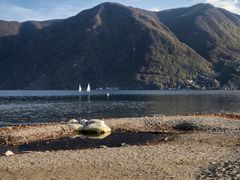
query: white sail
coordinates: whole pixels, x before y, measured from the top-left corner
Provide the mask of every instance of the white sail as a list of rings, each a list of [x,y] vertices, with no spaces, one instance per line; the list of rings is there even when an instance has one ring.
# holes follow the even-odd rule
[[[82,90],[80,83],[79,86],[79,92],[83,91]]]
[[[90,84],[88,82],[87,90],[85,91],[90,92],[91,88],[90,90]]]

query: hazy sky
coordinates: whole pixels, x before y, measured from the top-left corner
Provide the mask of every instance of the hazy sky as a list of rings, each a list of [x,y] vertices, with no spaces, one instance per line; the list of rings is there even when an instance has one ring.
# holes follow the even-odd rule
[[[87,9],[106,1],[102,0],[0,0],[0,20],[15,20],[19,21],[36,20],[59,19],[66,18],[74,15],[85,9]],[[144,9],[156,11],[173,8],[190,6],[199,3],[210,3],[218,7],[221,7],[233,12],[240,14],[240,0],[111,0],[111,2],[116,2],[127,5]]]

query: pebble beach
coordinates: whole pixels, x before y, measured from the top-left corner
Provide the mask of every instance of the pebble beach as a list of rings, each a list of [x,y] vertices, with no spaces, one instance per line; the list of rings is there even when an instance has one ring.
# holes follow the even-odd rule
[[[190,115],[186,116],[167,116],[113,119],[104,119],[105,123],[114,131],[151,132],[164,132],[174,134],[174,138],[155,144],[148,144],[140,146],[107,147],[81,150],[66,150],[39,152],[33,152],[0,157],[0,179],[240,179],[240,173],[239,159],[240,155],[240,121],[239,115]],[[29,127],[15,128],[17,130],[12,138],[12,144],[25,143],[31,141],[31,137],[40,138],[57,138],[64,135],[71,134],[71,129],[67,129],[64,124],[45,125],[47,124],[33,128]],[[1,128],[0,133],[2,143],[8,131],[14,134],[14,128]],[[51,133],[51,127],[56,130],[53,135],[44,136],[44,128]],[[32,134],[27,138],[23,136],[28,134],[26,129],[30,129]],[[21,134],[21,139],[18,135],[17,132]],[[55,129],[60,126],[59,130]]]

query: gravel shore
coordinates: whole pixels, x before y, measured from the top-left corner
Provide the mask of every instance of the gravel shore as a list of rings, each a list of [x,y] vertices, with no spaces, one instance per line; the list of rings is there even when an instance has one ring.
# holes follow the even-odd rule
[[[114,130],[143,132],[164,131],[178,133],[174,140],[163,142],[157,145],[131,146],[111,148],[103,148],[95,149],[42,152],[38,152],[0,157],[0,179],[239,179],[240,171],[239,165],[240,149],[240,120],[236,118],[217,116],[162,116],[158,117],[125,118],[119,119],[105,119],[106,124]]]

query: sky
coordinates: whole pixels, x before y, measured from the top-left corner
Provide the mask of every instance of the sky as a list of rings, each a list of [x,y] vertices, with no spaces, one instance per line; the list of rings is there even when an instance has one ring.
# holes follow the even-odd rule
[[[62,19],[70,17],[75,15],[85,9],[88,9],[106,1],[102,0],[0,0],[0,20],[17,21],[21,22],[29,20],[40,20],[38,21],[53,19]],[[126,5],[140,8],[153,11],[158,11],[162,10],[175,8],[180,7],[186,7],[191,6],[198,3],[209,3],[217,7],[225,8],[230,11],[235,13],[240,14],[240,0],[108,0],[112,2],[117,2]]]

